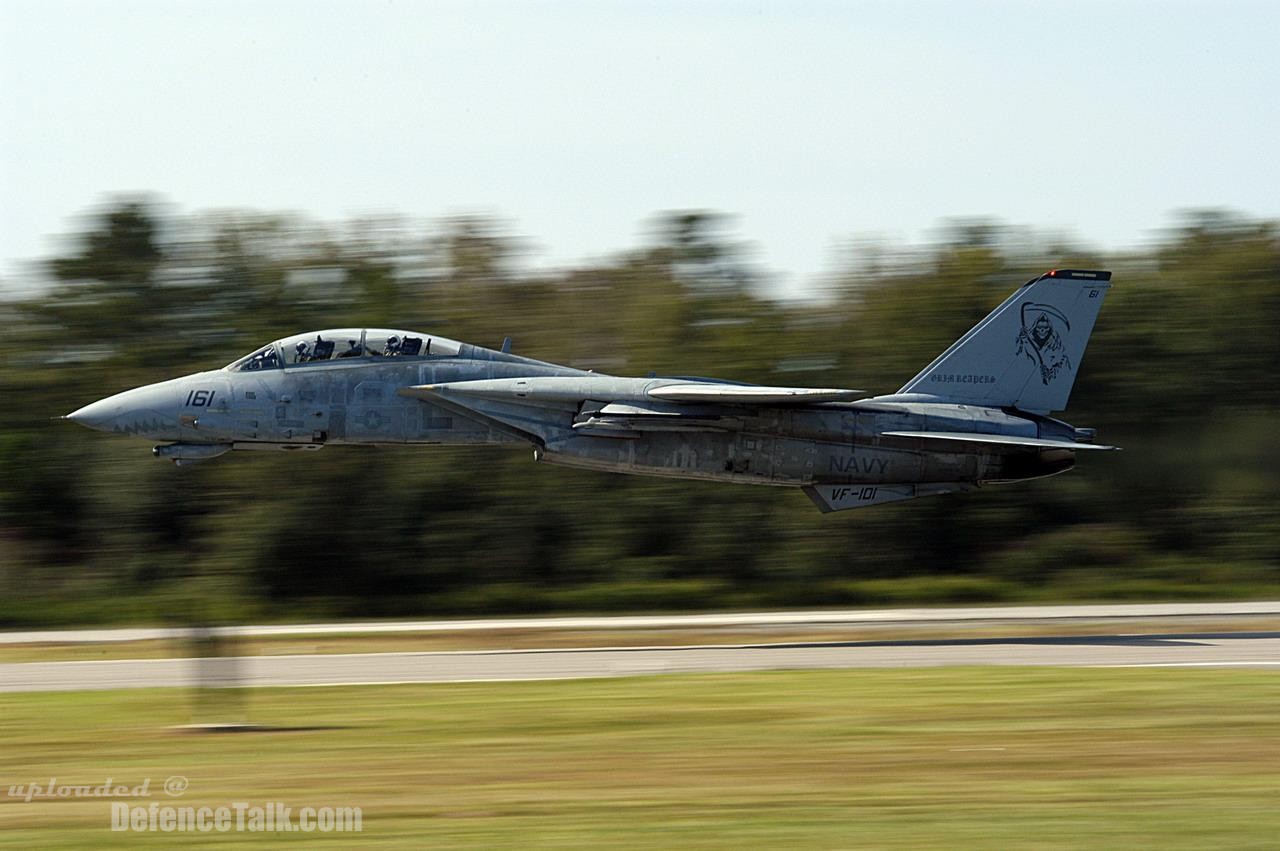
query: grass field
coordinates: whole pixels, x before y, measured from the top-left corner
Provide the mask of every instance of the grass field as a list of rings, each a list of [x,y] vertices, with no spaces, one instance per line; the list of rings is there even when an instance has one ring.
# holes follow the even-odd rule
[[[624,679],[343,688],[255,689],[245,695],[250,720],[282,729],[241,734],[191,734],[169,729],[192,720],[187,694],[177,690],[5,695],[0,706],[0,785],[35,782],[136,784],[149,776],[159,802],[197,806],[277,800],[291,806],[356,805],[364,810],[362,835],[140,834],[110,833],[108,802],[72,799],[32,802],[0,797],[0,844],[12,847],[85,847],[291,841],[346,847],[366,843],[411,847],[1130,848],[1275,848],[1280,827],[1280,676],[1254,670],[970,668],[635,677]],[[172,774],[190,778],[187,794],[171,799],[158,788]]]

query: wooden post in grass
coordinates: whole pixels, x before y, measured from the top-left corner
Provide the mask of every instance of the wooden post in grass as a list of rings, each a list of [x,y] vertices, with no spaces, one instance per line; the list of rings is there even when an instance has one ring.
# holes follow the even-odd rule
[[[187,657],[191,660],[191,697],[192,717],[187,729],[201,731],[220,732],[252,729],[247,717],[247,704],[243,681],[243,659],[239,654],[237,637],[230,629],[202,625],[189,628],[186,632]]]

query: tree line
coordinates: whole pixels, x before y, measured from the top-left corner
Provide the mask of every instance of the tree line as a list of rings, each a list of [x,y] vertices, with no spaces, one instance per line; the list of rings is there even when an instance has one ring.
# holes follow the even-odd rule
[[[1018,229],[983,220],[950,223],[935,242],[921,246],[863,245],[811,300],[781,299],[720,215],[699,211],[664,215],[647,245],[565,270],[541,271],[526,263],[524,243],[498,220],[470,217],[423,224],[390,218],[332,222],[248,211],[173,215],[153,198],[129,198],[94,210],[64,249],[41,264],[49,284],[36,295],[0,303],[6,331],[0,340],[0,625],[183,618],[274,618],[1062,599],[1241,597],[1274,594],[1280,584],[1280,433],[1272,419],[1280,405],[1280,231],[1276,223],[1215,210],[1187,213],[1152,245],[1111,255],[1068,244],[1028,244]],[[1081,459],[1075,471],[1052,479],[825,516],[797,491],[632,477],[534,465],[519,449],[333,447],[304,456],[239,453],[181,470],[154,459],[143,441],[103,436],[51,419],[111,392],[224,364],[272,339],[313,328],[364,326],[414,329],[494,347],[507,335],[528,356],[619,374],[707,375],[752,382],[894,390],[1022,282],[1054,267],[1111,268],[1115,281],[1086,354],[1066,418],[1125,450]]]

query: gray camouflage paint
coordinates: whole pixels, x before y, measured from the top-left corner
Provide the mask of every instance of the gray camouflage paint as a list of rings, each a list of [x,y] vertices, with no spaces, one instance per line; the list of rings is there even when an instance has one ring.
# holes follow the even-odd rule
[[[1074,465],[1073,442],[1089,442],[1093,434],[1046,416],[1048,404],[1065,404],[1086,340],[1054,327],[1053,346],[1063,352],[1048,369],[1026,316],[1031,295],[1033,322],[1048,314],[1065,329],[1073,309],[1086,337],[1102,299],[1089,302],[1106,283],[1052,280],[1045,276],[1025,285],[897,394],[847,402],[772,404],[673,403],[647,395],[654,388],[694,383],[690,379],[610,377],[443,339],[435,354],[413,357],[360,357],[251,369],[246,358],[229,366],[127,391],[83,407],[67,417],[95,429],[169,442],[154,452],[181,464],[205,460],[229,450],[314,450],[330,444],[531,445],[539,461],[597,470],[762,485],[802,487],[824,512],[1055,474]],[[893,436],[889,432],[995,435],[1056,440],[1069,446],[1048,448],[956,442],[943,446],[926,438]],[[980,375],[957,392],[937,391],[938,375]],[[1000,392],[1025,393],[1040,411],[1030,412],[995,396]],[[277,346],[279,364],[288,353]]]

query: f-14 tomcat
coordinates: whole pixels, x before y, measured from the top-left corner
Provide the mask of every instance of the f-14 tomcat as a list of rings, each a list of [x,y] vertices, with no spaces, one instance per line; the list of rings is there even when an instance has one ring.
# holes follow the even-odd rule
[[[1072,468],[1077,452],[1114,448],[1095,444],[1093,429],[1077,428],[1049,416],[1065,407],[1111,276],[1103,271],[1055,270],[1027,282],[894,394],[869,397],[860,390],[764,386],[700,378],[614,377],[511,354],[507,342],[497,351],[423,333],[368,328],[314,331],[275,341],[223,368],[129,390],[82,407],[66,417],[93,429],[166,441],[152,452],[182,466],[239,450],[313,450],[343,444],[520,444],[532,446],[535,460],[603,471],[801,488],[824,513],[1053,475]]]

